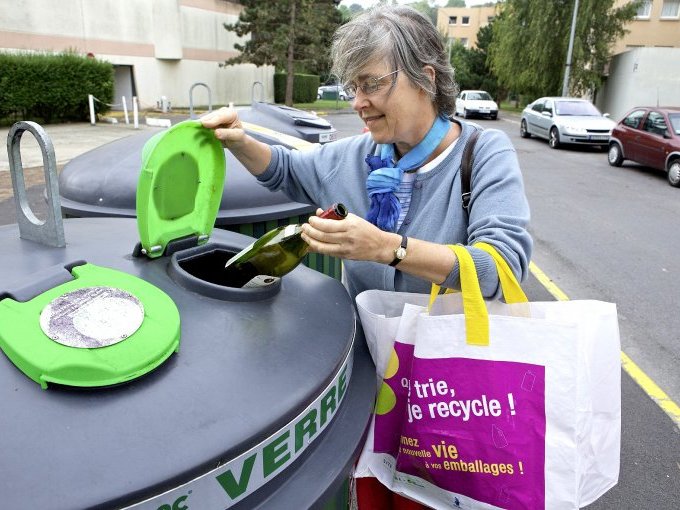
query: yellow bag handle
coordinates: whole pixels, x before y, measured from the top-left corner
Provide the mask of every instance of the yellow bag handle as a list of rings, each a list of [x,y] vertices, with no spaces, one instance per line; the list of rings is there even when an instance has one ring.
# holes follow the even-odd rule
[[[502,290],[506,303],[520,303],[529,302],[519,283],[503,257],[498,252],[496,248],[488,243],[478,242],[473,245],[474,247],[482,250],[488,253],[495,261]]]
[[[470,254],[462,245],[448,245],[458,259],[460,271],[461,288],[466,330],[466,343],[470,345],[489,346],[489,323],[488,312],[483,299],[473,260]],[[433,282],[431,290],[429,308],[433,304],[441,287]]]

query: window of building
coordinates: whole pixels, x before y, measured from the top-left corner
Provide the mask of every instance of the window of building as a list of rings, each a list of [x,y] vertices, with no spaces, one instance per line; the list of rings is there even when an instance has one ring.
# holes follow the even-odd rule
[[[462,45],[466,48],[468,48],[468,38],[461,38],[460,41]]]
[[[469,25],[470,17],[468,16],[463,16],[462,19],[462,25]]]
[[[677,19],[680,15],[680,0],[664,0],[661,15],[661,19],[675,18]]]
[[[487,18],[487,22],[489,23],[493,22],[493,21],[495,18],[495,16],[488,16]]]
[[[651,11],[652,1],[650,0],[643,0],[639,6],[636,15],[636,19],[649,19]]]
[[[457,23],[457,16],[449,16],[448,24],[451,25],[456,25]]]

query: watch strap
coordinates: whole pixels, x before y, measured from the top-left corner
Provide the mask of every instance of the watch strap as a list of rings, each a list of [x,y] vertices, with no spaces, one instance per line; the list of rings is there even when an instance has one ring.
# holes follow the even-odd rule
[[[407,246],[408,240],[407,236],[403,235],[402,236],[402,237],[399,249],[401,249],[406,250]],[[403,257],[401,258],[397,257],[396,254],[397,250],[395,250],[395,258],[388,264],[393,267],[395,266],[402,261]]]

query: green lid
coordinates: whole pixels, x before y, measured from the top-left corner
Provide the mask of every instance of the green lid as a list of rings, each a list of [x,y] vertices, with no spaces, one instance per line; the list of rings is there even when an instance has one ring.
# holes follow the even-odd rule
[[[146,142],[142,152],[142,164],[136,196],[137,222],[142,248],[149,257],[161,256],[170,241],[197,234],[200,243],[206,242],[213,228],[222,197],[225,173],[225,160],[224,149],[212,130],[203,127],[199,121],[189,119],[155,135]]]
[[[132,380],[154,369],[180,348],[180,316],[177,306],[165,292],[144,280],[123,272],[91,264],[85,264],[72,269],[73,280],[54,287],[25,302],[19,302],[10,298],[0,299],[0,348],[21,371],[44,388],[50,383],[81,387],[109,386]]]

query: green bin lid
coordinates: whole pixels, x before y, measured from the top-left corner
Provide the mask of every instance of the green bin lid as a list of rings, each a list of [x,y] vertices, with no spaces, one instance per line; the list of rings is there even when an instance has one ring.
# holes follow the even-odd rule
[[[10,298],[0,299],[0,348],[21,371],[44,388],[50,383],[81,387],[107,386],[127,382],[151,371],[180,349],[180,316],[177,306],[165,292],[144,280],[123,272],[92,264],[85,264],[72,269],[73,280],[54,287],[25,302],[20,302]]]
[[[189,120],[177,124],[166,130],[155,135],[145,143],[142,153],[142,164],[136,196],[137,222],[143,253],[153,258],[164,254],[167,244],[171,241],[190,236],[197,236],[200,244],[207,241],[214,226],[222,196],[225,174],[225,158],[224,149],[212,130],[205,129],[198,120]]]

